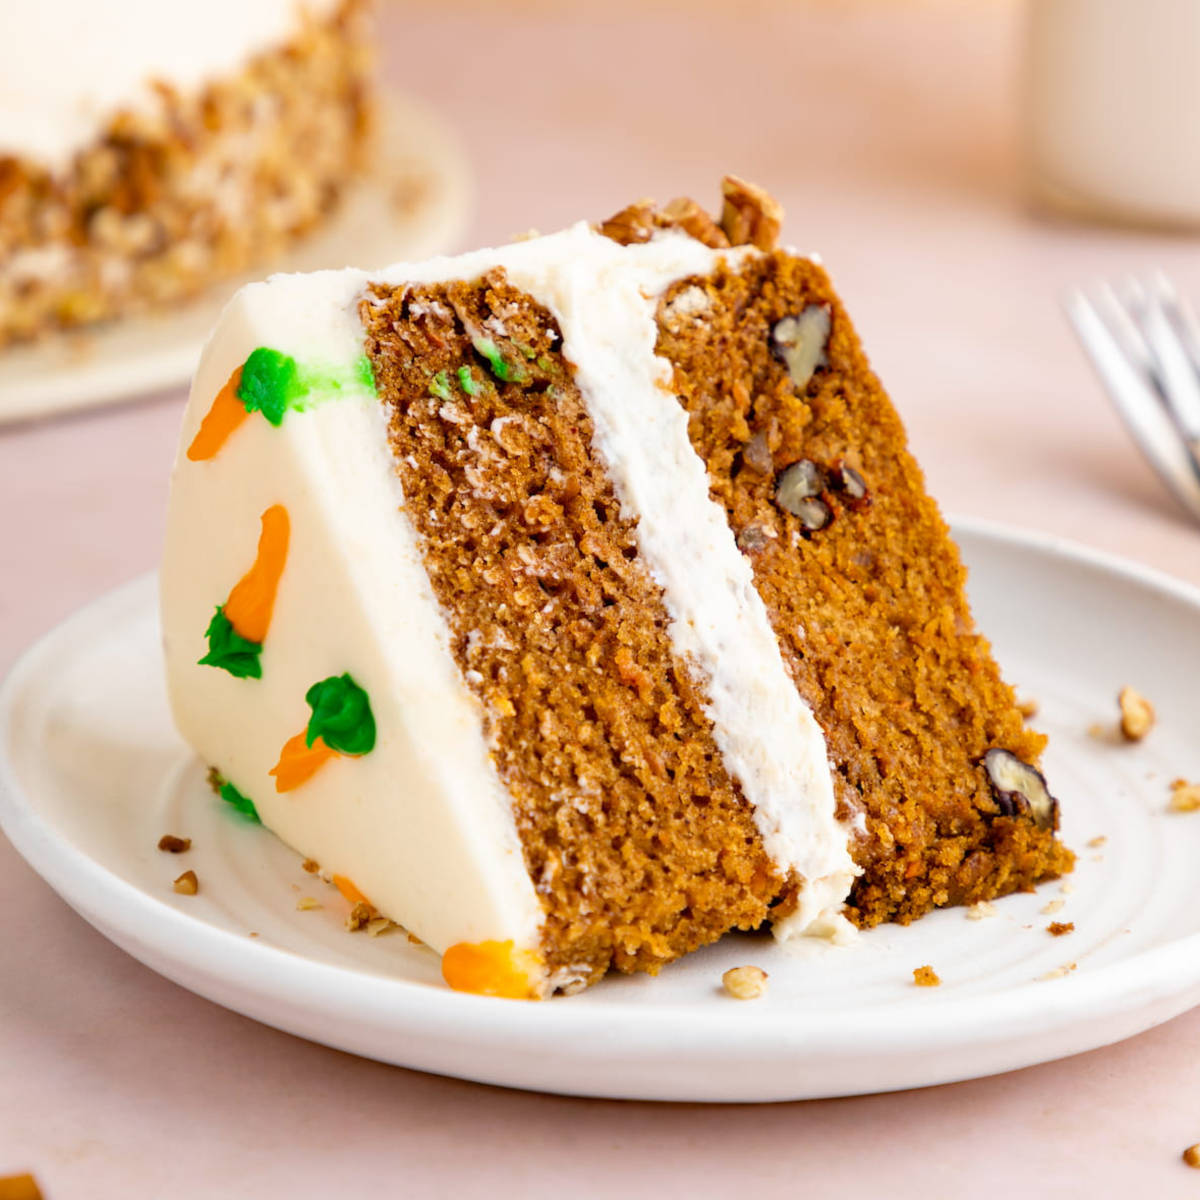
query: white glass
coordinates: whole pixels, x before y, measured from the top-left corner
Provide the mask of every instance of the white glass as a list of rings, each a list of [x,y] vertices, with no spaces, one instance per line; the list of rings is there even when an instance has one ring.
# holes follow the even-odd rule
[[[1025,95],[1026,141],[1035,190],[1040,198],[1058,208],[1099,217],[1159,225],[1200,228],[1200,0],[1028,0]]]

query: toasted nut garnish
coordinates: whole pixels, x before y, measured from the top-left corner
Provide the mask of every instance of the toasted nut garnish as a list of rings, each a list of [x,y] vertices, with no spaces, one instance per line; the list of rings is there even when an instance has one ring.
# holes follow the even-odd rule
[[[1019,813],[1031,815],[1039,828],[1050,829],[1054,827],[1058,806],[1054,797],[1049,793],[1044,776],[1035,768],[1019,759],[1009,751],[997,747],[986,752],[982,760],[998,807],[1002,816],[1014,817]]]
[[[370,919],[366,924],[366,931],[369,937],[377,937],[383,934],[399,928],[400,927],[386,917],[378,916]]]
[[[188,870],[175,879],[173,883],[173,888],[176,893],[183,895],[195,895],[198,891],[198,879],[194,870]]]
[[[1182,1159],[1185,1164],[1193,1168],[1200,1168],[1200,1144],[1195,1144],[1186,1148],[1182,1153]]]
[[[161,837],[157,845],[158,850],[174,854],[184,853],[191,848],[191,838],[181,838],[174,835],[166,834]]]
[[[628,206],[601,223],[599,227],[600,233],[621,245],[627,245],[649,241],[653,235],[656,226],[655,219],[655,202],[650,199],[643,199]]]
[[[1155,724],[1156,717],[1155,710],[1149,701],[1132,687],[1126,686],[1119,691],[1118,700],[1121,715],[1120,730],[1125,739],[1129,741],[1141,741]]]
[[[941,981],[940,978],[930,965],[923,965],[913,970],[913,974],[914,984],[919,987],[931,987],[940,986]]]
[[[730,244],[725,232],[715,223],[710,215],[692,198],[680,197],[671,201],[661,210],[659,223],[665,226],[680,228],[701,243],[714,249],[728,248]]]
[[[721,978],[725,992],[735,998],[742,1000],[759,998],[766,993],[768,976],[766,972],[757,966],[740,966],[726,971]]]
[[[369,904],[358,902],[353,907],[345,922],[345,926],[348,931],[353,932],[363,929],[376,914]]]
[[[771,330],[771,347],[774,354],[786,365],[790,379],[797,389],[805,388],[817,369],[828,365],[827,348],[832,322],[831,311],[827,305],[807,305],[799,314],[784,317],[775,323]]]
[[[1182,812],[1191,812],[1200,809],[1200,784],[1191,784],[1182,780],[1178,780],[1173,783],[1169,806],[1173,811]]]
[[[308,911],[323,908],[322,904],[313,897],[309,896],[302,896],[297,899],[296,908],[300,911]]]
[[[752,244],[760,250],[769,252],[776,247],[783,220],[783,209],[776,200],[760,187],[732,175],[724,178],[722,182],[723,209],[720,224],[732,246]]]

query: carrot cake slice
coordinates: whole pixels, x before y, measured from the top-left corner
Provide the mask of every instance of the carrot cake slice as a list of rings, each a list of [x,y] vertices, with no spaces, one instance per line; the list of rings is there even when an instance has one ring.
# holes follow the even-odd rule
[[[330,215],[365,161],[372,88],[369,67],[369,0],[213,0],[179,3],[169,0],[48,0],[5,4],[0,42],[0,346],[180,301],[219,280],[270,260]]]
[[[161,593],[169,688],[178,726],[231,799],[369,903],[442,954],[446,982],[462,990],[523,998],[577,990],[611,969],[651,971],[735,928],[826,935],[999,896],[1071,869],[1072,855],[1057,841],[1058,808],[1037,765],[1045,739],[1029,730],[966,606],[960,560],[888,400],[820,263],[777,245],[782,214],[765,192],[729,177],[719,221],[690,201],[634,205],[607,221],[472,254],[386,268],[277,277],[239,292],[212,336],[194,382],[172,486]]]

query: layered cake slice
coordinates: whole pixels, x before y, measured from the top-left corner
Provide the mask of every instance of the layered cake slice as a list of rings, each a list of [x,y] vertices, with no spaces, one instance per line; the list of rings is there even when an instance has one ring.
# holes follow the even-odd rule
[[[838,298],[817,261],[776,247],[780,211],[758,188],[728,178],[719,223],[690,201],[632,206],[608,221],[481,252],[381,270],[281,277],[244,289],[227,308],[197,372],[173,481],[162,586],[168,682],[178,725],[225,792],[333,878],[442,954],[446,982],[462,990],[529,998],[578,989],[612,969],[651,971],[734,928],[825,935],[1002,895],[1071,869],[1072,855],[1055,839],[1058,809],[1037,766],[1044,739],[1028,729],[968,611],[960,560]]]

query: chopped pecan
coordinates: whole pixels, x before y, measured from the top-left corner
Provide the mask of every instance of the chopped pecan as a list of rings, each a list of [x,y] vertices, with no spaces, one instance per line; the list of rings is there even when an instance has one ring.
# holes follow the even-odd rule
[[[665,226],[680,228],[694,238],[710,248],[717,249],[727,248],[730,244],[725,232],[715,223],[710,215],[693,199],[686,197],[680,197],[669,202],[661,211],[659,223]]]
[[[730,174],[722,180],[723,207],[720,224],[732,246],[751,244],[763,251],[771,251],[776,247],[782,224],[783,210],[777,201],[761,188]]]

